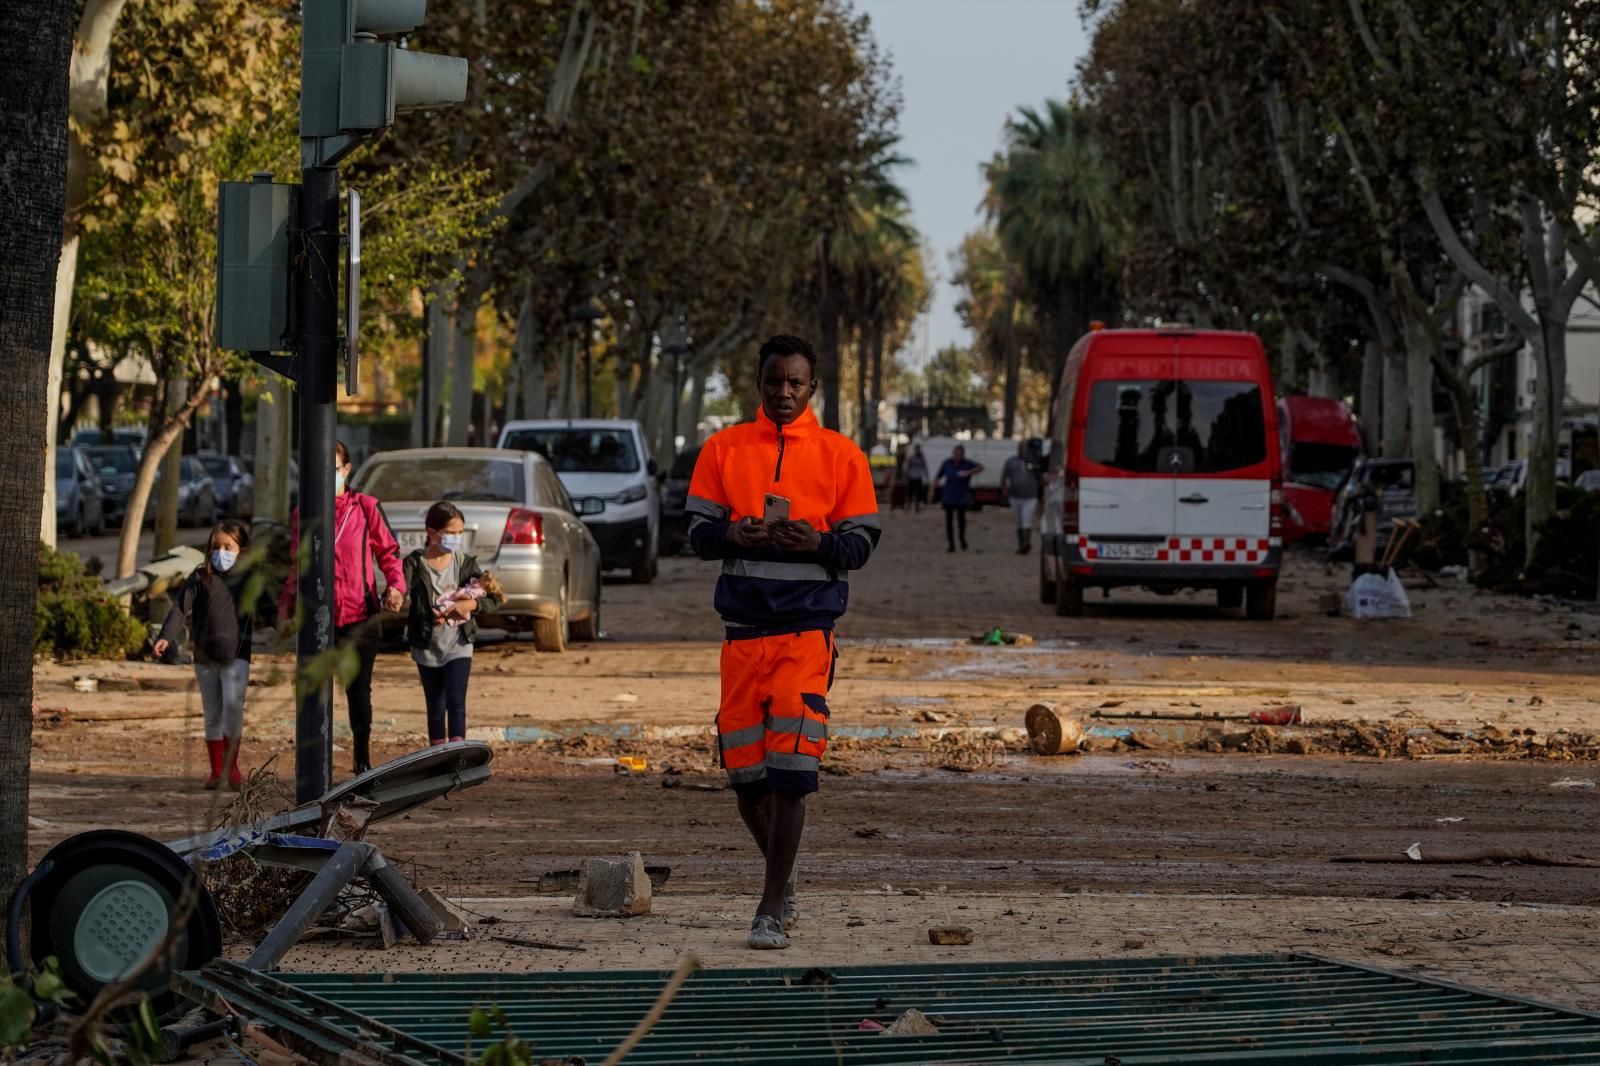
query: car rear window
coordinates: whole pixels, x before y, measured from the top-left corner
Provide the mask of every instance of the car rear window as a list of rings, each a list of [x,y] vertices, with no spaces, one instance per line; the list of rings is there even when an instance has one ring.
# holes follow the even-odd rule
[[[366,470],[356,488],[383,501],[418,501],[460,500],[520,503],[527,503],[522,464],[514,461],[441,457],[437,458],[379,461]]]
[[[227,457],[219,456],[201,456],[198,461],[212,478],[231,478],[232,472],[230,461]]]
[[[129,474],[137,471],[140,462],[133,449],[125,446],[102,446],[89,449],[88,453],[92,463],[101,473]]]
[[[1093,383],[1088,405],[1084,455],[1095,463],[1134,473],[1158,473],[1177,467],[1184,473],[1218,474],[1256,465],[1267,459],[1267,445],[1261,391],[1256,383],[1209,380],[1104,380]]]
[[[1338,489],[1358,458],[1360,449],[1349,446],[1302,442],[1293,444],[1290,449],[1288,478],[1295,483],[1332,491]]]
[[[558,473],[580,472],[631,473],[638,471],[641,465],[631,430],[616,428],[551,427],[547,428],[511,430],[501,445],[506,449],[534,451],[547,459]]]

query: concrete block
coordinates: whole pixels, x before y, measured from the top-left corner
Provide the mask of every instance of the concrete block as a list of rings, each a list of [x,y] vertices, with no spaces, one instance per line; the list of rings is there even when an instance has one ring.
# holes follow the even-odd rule
[[[582,863],[574,913],[584,917],[626,917],[650,913],[652,903],[651,884],[640,852],[630,852],[624,860],[588,859]]]
[[[473,920],[462,910],[447,899],[439,889],[431,888],[419,889],[419,895],[438,919],[441,931],[453,933],[471,932]]]

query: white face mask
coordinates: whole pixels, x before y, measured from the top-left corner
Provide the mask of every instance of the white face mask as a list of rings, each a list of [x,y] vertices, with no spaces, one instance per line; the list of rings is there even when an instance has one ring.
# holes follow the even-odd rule
[[[237,552],[220,549],[216,549],[211,552],[210,559],[213,568],[219,572],[225,572],[231,569],[237,561]]]
[[[454,553],[461,551],[463,544],[463,535],[458,533],[453,534],[440,534],[439,539],[439,544],[442,549],[447,552]]]
[[[335,484],[335,494],[339,495],[344,493],[346,485],[346,473],[342,470],[336,471]]]

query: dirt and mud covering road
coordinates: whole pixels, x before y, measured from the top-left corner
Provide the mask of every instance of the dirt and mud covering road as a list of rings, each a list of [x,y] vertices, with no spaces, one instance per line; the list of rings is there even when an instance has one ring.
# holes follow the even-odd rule
[[[1494,597],[1409,574],[1415,618],[1367,624],[1329,616],[1321,602],[1344,578],[1308,556],[1291,561],[1273,624],[1218,611],[1209,597],[1120,593],[1067,620],[1037,602],[1037,558],[1013,555],[1006,516],[988,510],[975,518],[971,553],[945,553],[938,515],[887,515],[881,552],[853,581],[832,708],[836,742],[809,820],[801,868],[806,917],[783,964],[1091,957],[1298,950],[1453,979],[1596,1011],[1600,999],[1600,868],[1582,863],[1600,857],[1600,615],[1572,605]],[[520,638],[484,645],[473,672],[469,726],[496,748],[492,782],[376,828],[372,837],[422,883],[442,887],[483,919],[477,940],[380,951],[350,944],[302,946],[285,965],[337,969],[573,969],[667,965],[686,949],[715,965],[772,964],[742,949],[760,870],[715,767],[709,728],[716,706],[719,628],[709,605],[713,567],[671,558],[654,586],[607,585],[607,641],[542,656]],[[42,666],[36,682],[33,851],[92,826],[118,826],[173,838],[205,823],[215,796],[200,791],[199,705],[187,670],[139,663]],[[571,918],[570,895],[543,892],[584,857],[632,851],[672,870],[651,915],[622,922]],[[250,690],[244,763],[293,774],[292,659],[263,647]],[[409,659],[385,654],[377,673],[377,755],[393,756],[424,743],[421,698]],[[1022,715],[1042,701],[1087,727],[1089,752],[1044,758],[1029,752]],[[971,947],[930,947],[925,929],[950,923],[973,928]],[[1250,714],[1293,706],[1301,725],[1260,725]],[[1029,639],[994,647],[970,641],[994,627]],[[617,755],[643,756],[645,773],[618,774]],[[581,952],[512,945],[493,936],[582,947]],[[1397,862],[1333,862],[1351,855]]]

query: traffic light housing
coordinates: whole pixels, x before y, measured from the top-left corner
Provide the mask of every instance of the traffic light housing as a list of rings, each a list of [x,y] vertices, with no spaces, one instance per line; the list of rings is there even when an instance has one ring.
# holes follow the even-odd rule
[[[465,59],[411,51],[386,38],[409,33],[422,23],[426,15],[426,0],[303,0],[301,139],[347,138],[351,147],[362,135],[392,124],[397,112],[447,106],[462,102],[466,96],[468,65]],[[327,163],[332,152],[323,152],[318,162]]]

